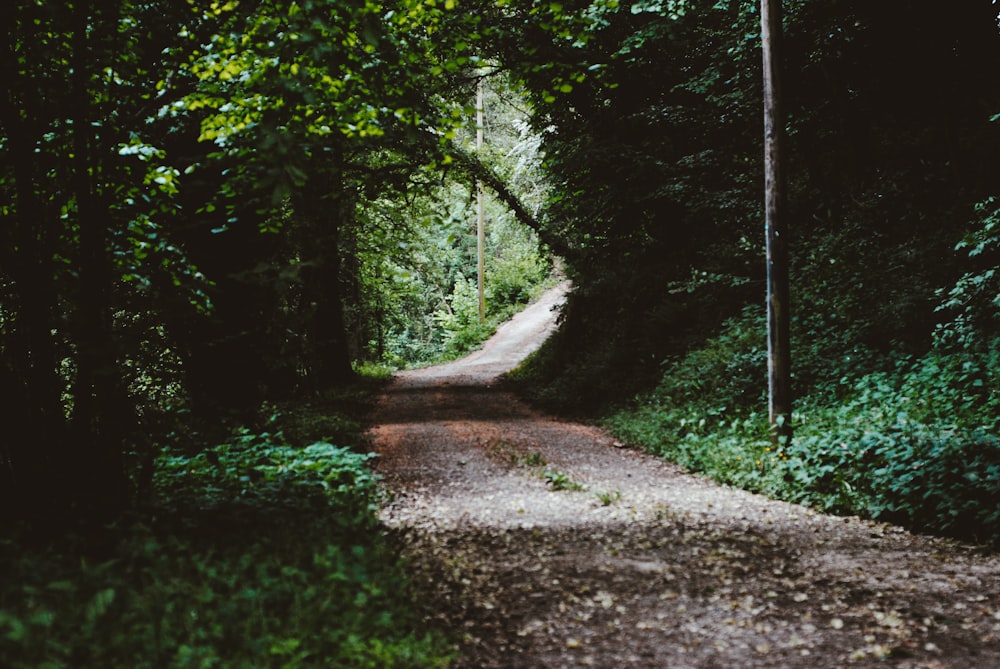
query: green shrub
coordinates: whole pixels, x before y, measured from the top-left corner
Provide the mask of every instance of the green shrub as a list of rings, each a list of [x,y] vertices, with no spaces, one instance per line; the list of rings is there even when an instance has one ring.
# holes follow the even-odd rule
[[[803,402],[803,412],[815,416],[814,422],[802,424],[788,454],[795,467],[789,474],[800,488],[798,498],[835,510],[856,512],[922,529],[993,543],[1000,542],[997,510],[1000,506],[1000,439],[998,433],[1000,411],[998,342],[994,341],[989,353],[977,355],[964,351],[933,351],[917,359],[901,358],[893,372],[868,374],[856,382],[848,399],[837,407],[824,407]]]
[[[195,456],[164,455],[156,483],[159,502],[153,512],[95,533],[93,529],[40,545],[11,540],[0,542],[0,657],[5,667],[153,667],[444,667],[451,652],[441,635],[425,629],[409,595],[396,550],[382,537],[373,511],[377,498],[376,482],[367,465],[370,457],[324,442],[297,449],[283,442],[281,435],[243,433],[230,442]]]
[[[1000,273],[997,269],[1000,258],[1000,201],[993,197],[976,205],[977,218],[971,230],[954,250],[967,253],[966,266],[972,265],[972,269],[963,274],[947,292],[940,290],[939,295],[943,299],[938,311],[949,313],[953,316],[949,321],[940,325],[936,334],[943,342],[957,344],[966,348],[974,347],[981,339],[981,331],[996,331],[1000,314]]]
[[[610,417],[606,423],[616,435],[716,480],[835,513],[858,514],[903,524],[912,528],[1000,545],[1000,338],[972,349],[934,350],[920,357],[900,355],[881,364],[887,370],[838,379],[839,392],[822,387],[797,402],[794,440],[786,447],[774,447],[769,438],[765,415],[739,401],[738,389],[745,384],[740,361],[751,355],[741,322],[733,321],[727,334],[711,341],[670,368],[655,393],[637,399],[633,406]],[[765,378],[761,370],[758,381],[746,387],[762,408],[765,401],[755,389]]]
[[[761,379],[766,378],[765,325],[760,309],[747,308],[741,316],[726,322],[720,335],[676,360],[669,360],[664,363],[668,370],[654,394],[658,401],[677,406],[700,406],[711,416],[722,416],[731,410],[749,407],[762,400]]]
[[[499,312],[507,308],[525,304],[533,298],[538,286],[542,284],[549,273],[549,263],[547,258],[539,254],[537,243],[531,246],[525,244],[507,246],[498,257],[493,258],[487,268],[484,286],[488,303],[492,311]]]

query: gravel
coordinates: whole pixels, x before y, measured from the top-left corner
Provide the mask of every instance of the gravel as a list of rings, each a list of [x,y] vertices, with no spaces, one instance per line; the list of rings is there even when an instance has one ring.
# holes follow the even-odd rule
[[[910,533],[890,525],[824,515],[811,510],[718,485],[616,441],[596,427],[563,421],[535,411],[495,381],[540,345],[554,327],[566,285],[550,292],[499,330],[481,351],[450,364],[399,373],[372,415],[370,432],[389,499],[382,511],[382,521],[402,542],[431,624],[457,638],[455,668],[685,667],[1000,667],[1000,556],[967,544]]]

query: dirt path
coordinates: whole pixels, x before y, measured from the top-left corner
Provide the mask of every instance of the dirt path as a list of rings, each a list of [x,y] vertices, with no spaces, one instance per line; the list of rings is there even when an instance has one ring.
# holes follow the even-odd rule
[[[463,634],[457,668],[650,667],[680,669],[691,667],[953,667],[987,669],[1000,667],[1000,557],[959,543],[913,535],[892,526],[827,516],[714,484],[616,443],[598,429],[542,416],[490,382],[530,353],[549,333],[561,293],[552,293],[503,328],[483,350],[459,362],[400,374],[378,405],[370,434],[381,457],[379,467],[395,500],[383,511],[384,522],[405,537],[418,576],[437,610],[435,623]]]

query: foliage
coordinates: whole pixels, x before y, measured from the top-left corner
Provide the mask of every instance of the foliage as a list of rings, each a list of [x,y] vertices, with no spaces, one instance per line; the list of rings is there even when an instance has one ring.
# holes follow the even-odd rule
[[[445,350],[455,354],[467,350],[473,345],[484,338],[491,331],[487,323],[479,323],[478,290],[475,278],[460,280],[456,282],[445,309],[440,309],[434,313],[435,322],[443,330]]]
[[[365,235],[355,239],[362,297],[355,323],[368,334],[360,355],[402,366],[454,357],[477,346],[494,331],[497,325],[531,300],[549,277],[552,262],[549,251],[540,242],[537,234],[514,217],[496,194],[485,191],[485,281],[486,323],[479,324],[476,270],[475,178],[455,171],[446,182],[435,177],[430,169],[417,172],[404,198],[394,194],[365,204],[360,215],[365,225]],[[499,174],[523,207],[537,207],[547,190],[538,163],[538,138],[525,123],[526,112],[518,95],[501,74],[484,76],[486,113],[485,146],[479,158],[495,174]],[[473,129],[466,125],[457,129],[453,145],[460,151],[472,150]]]
[[[199,273],[188,251],[174,242],[165,223],[175,209],[180,170],[170,163],[150,120],[158,107],[156,82],[178,65],[167,49],[176,42],[180,24],[202,22],[183,6],[125,1],[60,7],[18,2],[4,6],[5,54],[0,95],[0,190],[3,194],[4,237],[0,241],[4,311],[0,326],[0,383],[5,397],[22,398],[23,406],[14,406],[9,438],[0,450],[2,492],[12,513],[107,512],[128,501],[126,451],[147,457],[150,448],[145,429],[161,422],[165,408],[184,404],[177,394],[153,389],[177,387],[177,349],[172,347],[158,313],[208,312],[211,280]]]
[[[557,469],[547,468],[540,475],[552,491],[579,491],[584,490],[584,486],[571,478],[564,472]]]
[[[654,364],[683,358],[688,350],[717,335],[722,323],[761,301],[763,239],[760,188],[759,8],[752,1],[688,4],[676,17],[603,4],[599,20],[584,10],[574,14],[590,24],[587,40],[542,42],[535,53],[524,54],[516,37],[498,47],[533,95],[549,177],[558,186],[544,214],[543,239],[563,254],[575,285],[560,338],[533,379],[546,385],[534,394],[585,413],[611,405],[658,382]],[[941,22],[893,3],[876,5],[845,0],[832,3],[786,2],[786,45],[793,267],[792,311],[798,322],[794,361],[799,392],[809,392],[830,375],[830,361],[852,359],[854,374],[895,348],[916,354],[926,351],[937,319],[935,289],[953,282],[962,271],[943,259],[964,233],[969,209],[995,189],[985,168],[999,138],[988,121],[997,93],[967,75],[999,49],[994,17],[984,3],[971,3]],[[546,61],[588,63],[599,67],[549,104]],[[921,99],[929,88],[948,92],[948,98]]]
[[[193,497],[195,505],[204,508],[246,500],[250,503],[265,503],[272,506],[304,501],[320,505],[333,505],[341,516],[369,512],[375,500],[365,497],[374,493],[374,482],[365,464],[373,456],[354,453],[348,449],[321,442],[300,448],[273,443],[277,436],[268,433],[254,434],[243,429],[232,444],[224,444],[189,457],[181,455],[167,455],[162,458],[156,493],[174,504],[183,504],[185,499]],[[279,493],[289,493],[287,501]],[[362,507],[352,509],[352,505],[361,503]],[[289,486],[300,489],[293,493]]]
[[[620,500],[622,496],[621,492],[617,490],[612,490],[608,491],[595,493],[602,506],[609,506]]]
[[[996,271],[1000,260],[1000,204],[995,197],[976,205],[978,219],[969,234],[956,246],[956,250],[967,253],[972,268],[961,276],[947,292],[941,291],[944,299],[938,310],[952,315],[951,319],[941,325],[936,334],[943,345],[958,345],[968,348],[974,347],[983,332],[988,332],[995,327],[1000,316],[1000,274]]]
[[[794,442],[775,447],[763,426],[764,349],[760,175],[759,9],[754,2],[687,3],[650,13],[645,6],[592,3],[585,7],[559,5],[561,33],[517,32],[530,9],[512,2],[509,39],[495,38],[498,57],[522,78],[535,107],[545,165],[556,188],[543,213],[542,239],[563,254],[575,288],[557,336],[515,375],[534,398],[557,408],[591,415],[633,401],[608,421],[621,435],[723,481],[841,512],[861,513],[996,543],[996,276],[995,184],[987,166],[1000,138],[989,121],[997,106],[997,92],[968,74],[1000,52],[994,9],[972,2],[941,20],[910,5],[839,0],[831,3],[786,2],[784,51],[789,122],[794,386],[799,398]],[[585,64],[588,72],[565,90],[552,91],[554,75],[568,73],[567,63]],[[978,221],[968,234],[968,216],[978,202]]]
[[[821,389],[800,399],[795,416],[796,434],[792,444],[774,447],[766,429],[766,421],[751,405],[724,410],[736,397],[728,383],[714,384],[698,397],[669,390],[704,385],[704,378],[715,379],[726,365],[718,361],[714,367],[697,366],[717,344],[693,353],[666,375],[662,390],[609,419],[608,425],[620,436],[721,481],[832,512],[862,515],[892,521],[915,528],[996,544],[1000,541],[1000,421],[1000,340],[993,339],[986,352],[934,350],[918,358],[900,355],[890,369],[832,381],[840,390]]]
[[[370,226],[368,213],[395,199],[448,200],[438,194],[469,178],[450,156],[471,116],[470,81],[481,60],[471,49],[479,20],[448,3],[401,0],[385,3],[295,2],[193,4],[123,0],[104,4],[81,2],[65,8],[30,2],[5,3],[1,16],[8,53],[0,73],[0,188],[4,234],[0,242],[0,390],[17,399],[9,438],[0,448],[0,496],[21,515],[113,515],[140,498],[156,451],[179,431],[248,420],[263,402],[280,402],[351,382],[353,359],[394,359],[384,351],[394,327],[419,320],[417,340],[440,302],[419,301],[429,286],[383,285],[401,269],[392,250],[415,236],[411,223]],[[520,265],[501,275],[503,303],[520,300],[527,284],[509,281]],[[523,176],[533,154],[527,149],[511,154],[505,177]],[[428,346],[399,354],[404,359],[426,359],[443,349],[442,337]],[[427,283],[450,296],[458,275]],[[400,292],[417,304],[416,312],[391,308]]]
[[[244,431],[229,442],[193,456],[166,455],[156,481],[159,503],[154,514],[126,521],[97,533],[75,534],[50,544],[32,545],[29,534],[0,542],[0,653],[9,667],[142,667],[243,666],[444,667],[450,653],[441,636],[422,627],[407,591],[395,549],[378,533],[373,510],[377,486],[366,464],[371,456],[321,442],[300,449],[285,443],[280,434],[256,434]]]
[[[377,247],[359,247],[358,258],[362,277],[363,303],[356,317],[358,324],[369,336],[359,356],[399,366],[422,364],[467,352],[490,336],[497,325],[533,299],[549,278],[550,260],[534,234],[504,214],[494,201],[489,203],[486,242],[486,277],[485,281],[487,322],[479,324],[474,227],[467,190],[454,185],[410,201],[381,201],[364,215],[374,225],[385,225],[388,240]],[[404,223],[416,219],[417,225]],[[370,325],[361,325],[368,318]]]
[[[786,4],[796,388],[801,398],[797,441],[775,452],[754,409],[763,391],[761,301],[758,5],[748,0],[579,3],[281,0],[254,3],[80,2],[66,6],[17,0],[0,9],[7,53],[0,66],[0,385],[11,418],[0,452],[0,500],[13,516],[110,518],[142,500],[152,480],[167,504],[245,514],[291,505],[346,505],[349,520],[365,517],[361,462],[327,444],[292,450],[255,428],[232,443],[202,452],[201,431],[249,420],[261,407],[322,395],[351,381],[356,367],[423,363],[472,348],[546,281],[554,250],[575,286],[558,336],[521,372],[549,402],[590,415],[640,393],[635,407],[613,420],[624,433],[725,480],[837,510],[856,511],[992,541],[996,438],[997,206],[992,161],[1000,147],[993,116],[1000,100],[978,73],[1000,56],[995,9],[983,0],[942,13],[928,3],[790,0]],[[488,184],[487,323],[476,316],[471,205],[476,181]],[[487,148],[473,152],[473,90],[482,81],[487,86]],[[97,585],[95,611],[122,605],[125,587]],[[180,486],[179,472],[210,492]]]

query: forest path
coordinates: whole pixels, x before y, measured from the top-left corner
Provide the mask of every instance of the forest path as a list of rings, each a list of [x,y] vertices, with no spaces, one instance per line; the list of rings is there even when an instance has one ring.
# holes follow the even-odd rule
[[[654,667],[659,668],[865,667],[1000,668],[1000,557],[960,543],[914,535],[893,526],[830,516],[711,483],[648,455],[623,447],[597,428],[543,416],[492,382],[538,346],[551,331],[564,288],[555,290],[503,327],[482,351],[446,365],[401,373],[377,403],[370,432],[392,502],[383,509],[383,521],[404,539],[421,590],[434,604],[434,625],[460,633],[458,668]]]

